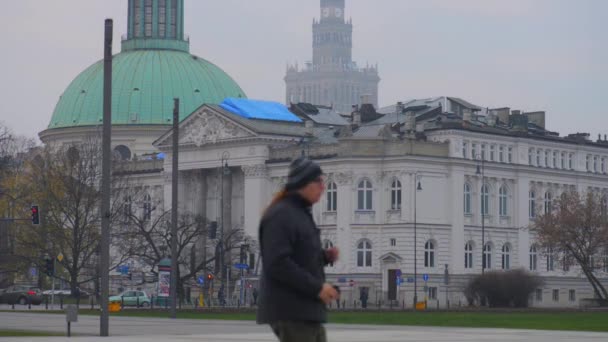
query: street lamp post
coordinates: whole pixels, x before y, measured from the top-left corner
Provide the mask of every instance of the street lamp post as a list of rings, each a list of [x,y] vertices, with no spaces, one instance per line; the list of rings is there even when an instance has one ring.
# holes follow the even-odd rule
[[[414,173],[414,183],[415,187],[414,196],[414,310],[418,301],[417,292],[417,192],[422,190],[421,183],[418,179],[418,173]]]
[[[482,235],[482,275],[485,271],[485,266],[486,261],[485,256],[485,213],[488,209],[488,203],[485,202],[484,192],[485,184],[485,160],[484,155],[479,155],[475,157],[477,161],[477,167],[476,174],[481,176],[481,192],[480,196],[481,200],[481,213]]]
[[[229,286],[228,278],[230,273],[226,271],[224,267],[225,258],[224,251],[224,186],[224,177],[230,175],[230,170],[228,166],[229,153],[228,151],[224,151],[221,156],[221,164],[219,172],[220,176],[220,209],[219,226],[220,262],[220,271],[226,273],[226,282]],[[222,288],[224,285],[224,278],[220,273]],[[229,292],[227,288],[224,288],[224,297]]]

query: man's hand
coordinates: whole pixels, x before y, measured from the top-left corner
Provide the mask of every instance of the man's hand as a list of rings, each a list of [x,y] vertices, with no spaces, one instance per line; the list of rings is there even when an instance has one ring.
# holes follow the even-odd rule
[[[328,263],[333,265],[338,259],[339,257],[339,249],[336,247],[332,247],[325,250],[325,256]]]
[[[338,298],[339,298],[339,295],[335,288],[331,285],[327,283],[325,283],[322,288],[319,294],[319,297],[326,305]]]

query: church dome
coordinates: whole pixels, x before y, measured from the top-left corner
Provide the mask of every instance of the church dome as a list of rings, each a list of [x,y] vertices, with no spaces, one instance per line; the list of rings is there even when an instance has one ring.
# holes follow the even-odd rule
[[[180,98],[180,120],[204,104],[218,104],[228,97],[245,97],[244,92],[234,80],[217,66],[185,51],[160,49],[133,49],[115,55],[113,59],[112,112],[112,124],[117,125],[164,125],[171,124],[174,98]],[[55,108],[48,129],[81,126],[101,125],[103,115],[103,59],[88,68],[75,78],[61,96]]]

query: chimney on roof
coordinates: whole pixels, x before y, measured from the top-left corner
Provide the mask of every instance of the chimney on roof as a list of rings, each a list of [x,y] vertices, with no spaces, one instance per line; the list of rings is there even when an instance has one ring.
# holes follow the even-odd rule
[[[360,126],[361,124],[361,113],[358,111],[354,111],[356,112],[353,112],[352,124],[356,126]]]
[[[463,111],[463,121],[467,122],[471,122],[472,120],[472,110],[469,108],[465,108]]]
[[[494,127],[496,124],[496,113],[495,113],[491,110],[487,112],[487,118],[486,116],[487,125],[491,127]]]
[[[360,96],[362,106],[364,104],[371,104],[370,99],[371,101],[371,95],[367,94],[364,94]]]
[[[403,113],[404,107],[403,103],[401,102],[397,102],[396,107],[396,113],[401,114]]]

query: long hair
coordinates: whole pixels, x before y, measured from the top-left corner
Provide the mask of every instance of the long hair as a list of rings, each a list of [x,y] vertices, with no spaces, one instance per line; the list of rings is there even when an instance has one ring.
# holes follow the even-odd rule
[[[270,203],[264,211],[264,214],[272,207],[276,204],[288,196],[288,191],[284,188],[283,188],[274,195]]]

